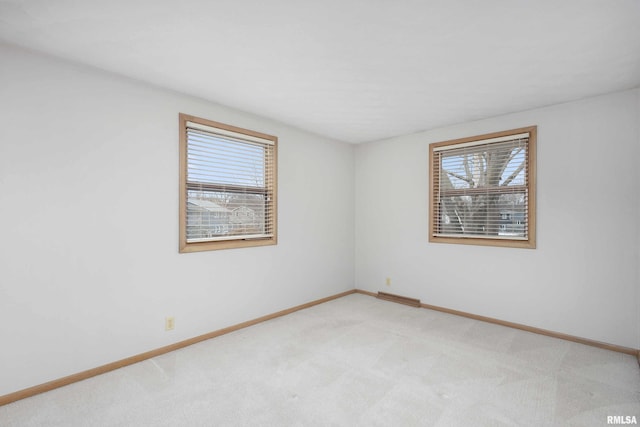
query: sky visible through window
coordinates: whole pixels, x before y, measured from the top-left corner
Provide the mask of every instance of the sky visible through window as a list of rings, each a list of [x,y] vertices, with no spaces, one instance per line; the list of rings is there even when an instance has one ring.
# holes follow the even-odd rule
[[[193,183],[197,182],[210,184],[231,185],[254,187],[265,187],[265,150],[262,146],[246,142],[190,130],[189,135],[188,164],[188,181]]]
[[[482,178],[482,174],[491,170],[491,165],[488,164],[486,152],[475,152],[477,153],[444,154],[442,158],[442,167],[447,173],[452,186],[457,189],[480,187],[487,183]],[[502,186],[506,185],[510,186],[525,185],[525,170],[522,166],[526,160],[526,153],[524,147],[518,146],[506,151],[503,155],[508,155],[510,159],[507,161],[506,165],[502,171],[498,170],[500,173],[497,185]],[[511,180],[507,181],[511,176]]]

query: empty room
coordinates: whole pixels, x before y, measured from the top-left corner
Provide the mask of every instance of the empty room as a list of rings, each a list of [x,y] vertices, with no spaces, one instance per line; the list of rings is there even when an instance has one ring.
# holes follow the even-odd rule
[[[638,423],[640,412],[640,0],[449,1],[135,0],[126,1],[8,0],[0,4],[0,426],[372,426],[595,426]]]

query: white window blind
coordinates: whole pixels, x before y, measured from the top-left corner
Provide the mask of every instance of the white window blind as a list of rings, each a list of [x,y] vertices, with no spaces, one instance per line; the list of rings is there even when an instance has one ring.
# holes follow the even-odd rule
[[[516,134],[438,145],[432,148],[432,227],[431,232],[433,237],[528,241],[530,232],[530,191],[529,150],[530,132]]]
[[[190,121],[186,121],[186,187],[182,190],[186,192],[186,244],[192,243],[273,238],[275,231],[275,140],[268,139]]]

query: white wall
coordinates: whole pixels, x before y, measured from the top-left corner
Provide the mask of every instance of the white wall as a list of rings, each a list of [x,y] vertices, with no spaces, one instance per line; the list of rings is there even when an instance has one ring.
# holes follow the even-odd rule
[[[190,97],[0,44],[0,349],[0,395],[5,394],[307,302],[354,288],[353,199],[353,146],[319,137],[264,119]],[[178,254],[178,112],[186,113],[279,136],[279,242],[277,246],[184,254]],[[176,316],[176,331],[164,332],[164,316]]]
[[[380,290],[410,297],[421,298],[422,302],[629,347],[639,348],[638,301],[638,221],[640,217],[638,160],[640,156],[640,141],[636,124],[638,119],[638,89],[464,124],[359,146],[356,150],[356,287],[376,292]],[[538,124],[538,175],[537,250],[428,243],[428,143],[516,128]],[[392,287],[385,287],[385,277],[392,277]]]

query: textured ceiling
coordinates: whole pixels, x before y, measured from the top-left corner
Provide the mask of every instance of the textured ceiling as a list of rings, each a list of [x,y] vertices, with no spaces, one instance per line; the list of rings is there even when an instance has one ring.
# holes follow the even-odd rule
[[[502,0],[468,1],[354,0],[180,0],[9,0],[0,2],[0,40],[80,62],[284,122],[315,133],[350,142],[365,142],[640,86],[640,0],[546,0],[532,1]]]

